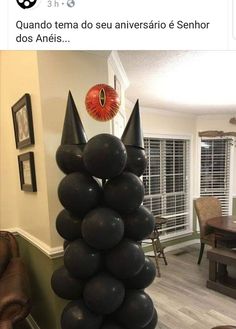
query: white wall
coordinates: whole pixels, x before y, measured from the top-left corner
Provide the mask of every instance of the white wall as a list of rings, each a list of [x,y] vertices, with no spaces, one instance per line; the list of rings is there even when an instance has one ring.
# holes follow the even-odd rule
[[[178,114],[170,113],[162,111],[154,111],[149,109],[141,108],[141,112],[143,125],[143,130],[145,135],[151,134],[168,135],[178,135],[183,136],[188,135],[193,137],[194,135],[196,125],[195,116],[190,116]]]
[[[102,132],[111,132],[111,122],[103,123],[97,122],[88,115],[85,109],[84,100],[86,94],[90,87],[98,83],[111,83],[114,75],[118,72],[110,62],[107,66],[107,54],[97,52],[93,53],[73,51],[62,52],[4,51],[0,54],[0,178],[0,229],[7,229],[16,227],[20,228],[51,248],[59,246],[62,242],[55,229],[55,219],[61,208],[57,195],[57,186],[63,175],[56,166],[55,157],[56,150],[60,143],[68,92],[69,88],[73,95],[86,131],[89,137]],[[199,140],[197,136],[197,131],[212,130],[236,131],[236,127],[228,123],[231,116],[190,116],[170,113],[166,111],[141,109],[144,135],[185,136],[190,138],[192,143],[191,164],[191,190],[192,196],[196,196],[198,192],[199,178]],[[12,119],[11,106],[26,92],[31,94],[33,114],[35,139],[35,145],[18,151],[15,146],[14,133]],[[35,155],[35,162],[38,192],[34,193],[22,192],[20,188],[17,155],[29,151],[33,151]],[[127,119],[134,105],[126,102]],[[233,193],[236,194],[236,174],[233,178]],[[123,87],[126,88],[127,84],[123,80]],[[124,76],[120,75],[121,81]],[[234,164],[236,159],[234,154]]]
[[[116,88],[117,92],[120,98],[120,105],[118,113],[116,115],[112,121],[110,121],[111,125],[111,130],[114,135],[120,138],[121,137],[125,127],[126,121],[126,109],[125,92],[129,84],[129,82],[126,73],[120,60],[117,51],[112,51],[108,58],[108,84],[114,88],[115,88],[114,77],[118,80],[117,85],[119,85],[118,89],[116,86]]]
[[[232,118],[232,115],[200,115],[202,116],[178,114],[171,112],[160,110],[141,108],[142,119],[144,135],[147,136],[158,136],[162,137],[167,136],[190,136],[192,148],[191,149],[191,175],[190,179],[191,183],[191,199],[199,196],[200,188],[200,139],[198,136],[199,131],[215,130],[221,130],[225,132],[229,132],[231,131],[236,132],[236,126],[229,123],[230,118]],[[236,155],[235,146],[232,146],[232,161],[231,180],[232,184],[231,189],[231,197],[236,196]],[[127,101],[127,117],[129,117],[133,104]]]
[[[102,123],[94,120],[86,113],[84,101],[87,92],[95,83],[108,83],[107,56],[75,51],[60,52],[10,51],[2,51],[0,59],[0,109],[0,121],[1,125],[0,134],[0,194],[0,229],[19,228],[48,249],[62,245],[62,240],[55,230],[55,218],[62,207],[59,203],[57,195],[57,187],[63,175],[56,166],[55,153],[60,143],[68,93],[71,89],[87,134],[89,138],[96,134],[103,132],[110,132],[110,123]],[[25,92],[31,94],[35,139],[35,145],[18,151],[15,146],[11,107]],[[35,156],[35,164],[38,192],[34,193],[24,192],[20,190],[17,155],[29,151],[33,151]]]
[[[1,229],[20,227],[38,239],[42,239],[46,244],[50,244],[49,217],[47,205],[47,188],[45,170],[45,162],[41,110],[41,104],[39,88],[37,58],[37,52],[17,51],[3,51],[1,54],[1,69],[0,73],[1,79],[1,110],[0,114],[1,126],[0,132],[1,136],[0,143],[0,152],[1,156],[0,163],[1,208],[0,206],[1,218]],[[12,119],[11,106],[27,92],[31,94],[35,139],[35,146],[25,148],[20,151],[16,149]],[[29,151],[33,151],[35,156],[35,164],[37,179],[38,192],[34,193],[24,192],[20,190],[19,173],[17,159],[18,155]]]
[[[2,67],[2,53],[0,50],[0,108],[2,108],[2,102],[1,104],[2,94],[2,77],[1,73]],[[2,154],[0,151],[0,178],[1,176],[1,164],[2,158]],[[2,187],[0,183],[0,201],[2,198]],[[2,226],[2,222],[1,209],[0,212],[0,229]],[[0,127],[2,127],[2,123],[1,110],[0,111]],[[0,131],[0,144],[1,142],[1,137],[2,139],[1,133]]]
[[[91,54],[92,53],[74,51],[68,52],[59,51],[53,52],[45,51],[37,53],[39,72],[39,79],[41,96],[43,127],[43,139],[45,147],[46,174],[47,180],[48,206],[51,237],[51,246],[54,247],[61,244],[61,240],[55,229],[55,220],[57,215],[62,208],[57,197],[57,187],[63,175],[57,167],[55,160],[55,153],[60,143],[68,93],[70,89],[75,101],[88,138],[103,132],[110,132],[110,122],[102,123],[91,118],[86,111],[84,102],[87,91],[94,85],[100,83],[108,83],[107,57],[103,55]]]

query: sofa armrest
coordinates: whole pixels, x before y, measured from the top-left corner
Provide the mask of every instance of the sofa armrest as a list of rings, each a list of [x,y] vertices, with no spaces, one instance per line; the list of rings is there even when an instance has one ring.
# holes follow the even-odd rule
[[[30,299],[29,278],[24,264],[20,258],[16,257],[17,258],[12,258],[8,265],[6,270],[0,279],[0,321],[7,320],[11,320],[12,324],[26,317],[29,313],[31,304]]]
[[[0,329],[13,329],[11,322],[12,321],[7,321],[9,320],[5,321],[1,321],[0,324]]]

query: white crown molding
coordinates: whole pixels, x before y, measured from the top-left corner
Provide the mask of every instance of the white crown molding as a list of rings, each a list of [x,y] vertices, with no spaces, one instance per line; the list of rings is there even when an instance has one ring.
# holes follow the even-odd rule
[[[21,228],[19,228],[15,227],[17,228],[13,228],[5,229],[5,230],[10,232],[14,234],[14,235],[18,235],[22,237],[33,245],[37,248],[47,256],[51,259],[62,257],[64,252],[63,247],[63,246],[54,247],[50,247],[50,246]]]
[[[130,83],[121,61],[117,51],[112,51],[109,57],[108,58],[108,64],[110,64],[114,72],[117,74],[118,78],[124,87],[124,89],[125,91],[128,87]]]
[[[214,119],[221,120],[228,120],[233,116],[231,115],[235,115],[235,111],[231,112],[233,113],[228,113],[224,114],[222,113],[214,114],[216,113],[208,114],[201,114],[197,115],[197,119],[212,120],[212,117],[214,117]],[[232,128],[234,127],[232,124]]]

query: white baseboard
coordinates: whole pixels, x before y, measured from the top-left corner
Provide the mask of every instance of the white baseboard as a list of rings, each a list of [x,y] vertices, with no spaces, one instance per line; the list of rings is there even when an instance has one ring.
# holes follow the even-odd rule
[[[22,237],[41,251],[51,259],[62,257],[64,253],[63,246],[55,247],[53,248],[48,245],[21,228],[12,228],[7,230],[16,235],[20,235]],[[198,239],[193,239],[195,240],[191,240],[184,242],[175,244],[171,246],[165,248],[165,252],[171,251],[182,248],[194,244],[198,243],[201,241]]]
[[[62,257],[64,252],[63,247],[64,246],[55,247],[51,247],[47,244],[40,240],[21,228],[16,227],[14,228],[10,228],[6,230],[16,235],[18,235],[22,237],[33,245],[46,255],[51,259]]]
[[[184,242],[176,244],[175,245],[166,247],[165,250],[166,252],[173,251],[179,249],[195,244],[200,243],[200,239],[194,239],[192,240],[191,240]]]
[[[165,248],[165,252],[168,252],[183,248],[194,244],[200,243],[200,239],[194,239],[192,240],[191,240],[180,243],[175,244],[171,246],[169,246]],[[146,253],[145,254],[146,256],[151,255],[154,253],[151,251]]]
[[[34,319],[31,314],[29,314],[26,319],[26,320],[29,325],[31,329],[40,329],[40,328]]]

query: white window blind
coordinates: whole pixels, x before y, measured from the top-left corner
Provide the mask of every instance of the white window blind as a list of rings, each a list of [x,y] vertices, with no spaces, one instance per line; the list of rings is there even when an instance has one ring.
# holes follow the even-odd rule
[[[200,193],[201,196],[214,196],[218,198],[221,202],[222,210],[223,215],[229,215],[229,204],[230,182],[230,145],[232,141],[228,139],[202,139],[201,144],[201,170]]]
[[[148,164],[145,172],[143,176],[143,180],[145,188],[145,192],[144,205],[151,210],[154,216],[159,215],[167,218],[167,223],[160,228],[160,233],[162,237],[168,237],[177,235],[189,228],[189,184],[188,180],[189,174],[189,140],[168,139],[144,138],[145,148],[148,160]]]

